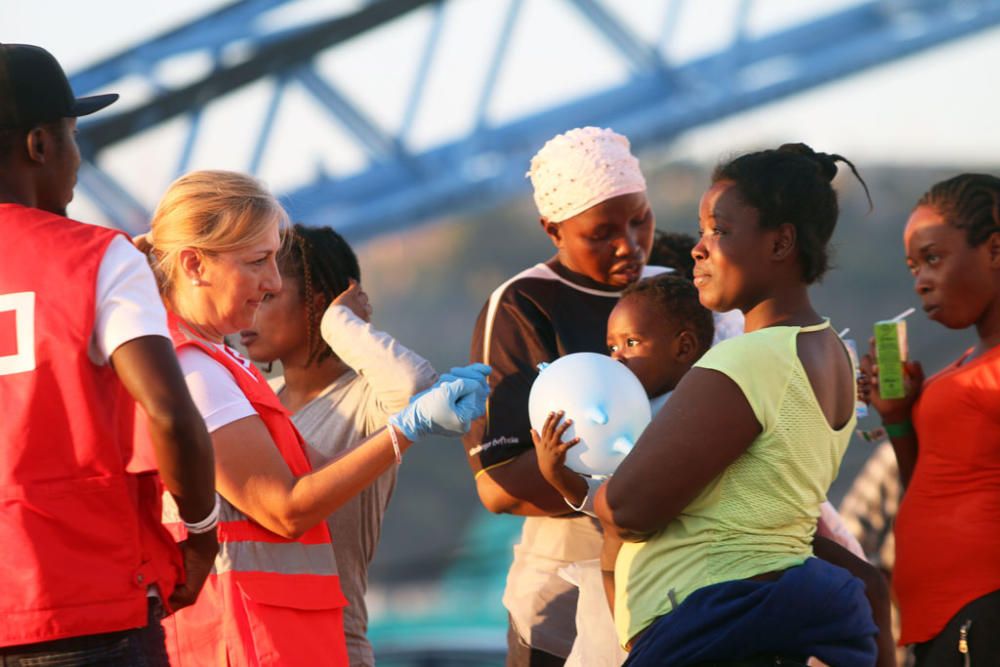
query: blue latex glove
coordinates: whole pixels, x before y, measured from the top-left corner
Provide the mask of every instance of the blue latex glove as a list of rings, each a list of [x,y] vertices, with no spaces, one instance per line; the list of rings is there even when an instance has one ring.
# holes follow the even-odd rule
[[[451,380],[442,378],[432,387],[414,398],[407,407],[390,418],[389,422],[403,433],[408,440],[415,441],[426,435],[432,434],[447,435],[460,435],[468,432],[472,421],[485,413],[485,397],[483,393],[484,380],[457,377]]]
[[[479,386],[475,395],[475,399],[481,412],[485,411],[486,400],[490,392],[490,388],[488,382],[488,377],[492,370],[490,366],[480,363],[476,363],[465,366],[452,368],[440,378],[446,381],[461,378],[475,381]]]
[[[465,378],[485,382],[487,377],[492,371],[491,367],[485,364],[479,363],[474,363],[466,366],[454,367],[449,370],[444,376],[452,376]]]
[[[485,402],[490,390],[487,378],[492,371],[490,366],[480,363],[476,363],[465,366],[452,368],[447,372],[440,375],[438,380],[429,388],[416,394],[410,399],[411,403],[443,383],[449,382],[460,379],[472,380],[479,385],[476,392],[477,400],[481,402],[485,411]]]

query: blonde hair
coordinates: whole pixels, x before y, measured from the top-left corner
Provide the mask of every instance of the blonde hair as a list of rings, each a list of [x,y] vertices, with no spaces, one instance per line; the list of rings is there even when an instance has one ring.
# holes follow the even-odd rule
[[[151,229],[140,249],[146,250],[161,290],[168,293],[176,277],[180,251],[190,248],[211,255],[242,249],[258,242],[270,232],[275,221],[282,231],[289,226],[287,213],[273,195],[267,191],[259,181],[246,174],[217,170],[204,170],[188,173],[172,183],[158,205],[151,223]]]

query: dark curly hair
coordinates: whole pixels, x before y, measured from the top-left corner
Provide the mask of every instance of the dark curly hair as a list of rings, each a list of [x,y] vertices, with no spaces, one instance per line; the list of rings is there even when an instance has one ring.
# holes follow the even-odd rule
[[[973,247],[983,244],[994,232],[1000,231],[1000,178],[988,174],[964,173],[935,184],[922,196],[917,205],[931,207],[944,217],[947,223],[965,231],[968,244]]]
[[[621,299],[629,297],[645,299],[662,314],[664,318],[690,330],[694,333],[698,347],[699,357],[711,347],[714,336],[714,321],[712,313],[700,303],[698,291],[691,281],[678,275],[667,273],[643,279],[631,285],[622,292]]]
[[[278,257],[278,264],[281,274],[297,280],[300,287],[299,293],[307,312],[309,348],[308,364],[321,361],[332,356],[332,351],[322,340],[319,326],[323,313],[330,302],[349,287],[351,279],[360,282],[360,269],[356,255],[345,239],[330,227],[308,227],[296,223],[286,234],[281,252]],[[323,295],[322,306],[317,310],[314,297],[317,293]]]
[[[693,280],[694,259],[690,253],[697,242],[695,238],[688,234],[676,232],[665,232],[661,230],[656,230],[648,260],[648,264],[652,266],[660,266],[672,268],[680,275]]]
[[[796,244],[802,269],[803,280],[808,284],[818,282],[829,268],[828,244],[832,236],[839,213],[837,196],[831,184],[838,171],[837,162],[846,164],[864,188],[870,207],[872,203],[867,185],[851,161],[838,154],[818,153],[804,143],[789,143],[779,147],[743,155],[719,166],[713,171],[712,182],[733,181],[748,204],[758,211],[760,227],[771,230],[785,223],[793,224],[796,232]]]

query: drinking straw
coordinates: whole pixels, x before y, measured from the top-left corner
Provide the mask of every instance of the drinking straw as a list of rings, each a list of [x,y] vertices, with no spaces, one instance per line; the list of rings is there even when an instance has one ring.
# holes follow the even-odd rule
[[[896,316],[888,321],[894,322],[898,322],[909,316],[911,314],[915,312],[915,308],[911,307]]]

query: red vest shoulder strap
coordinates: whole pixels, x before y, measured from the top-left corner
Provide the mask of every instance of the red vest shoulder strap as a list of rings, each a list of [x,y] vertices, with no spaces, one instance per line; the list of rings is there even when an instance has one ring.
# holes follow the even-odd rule
[[[188,346],[193,346],[202,351],[229,371],[239,387],[262,420],[293,474],[297,476],[305,474],[312,470],[305,451],[305,441],[292,422],[289,414],[272,390],[266,379],[254,365],[227,346],[219,347],[197,338],[175,314],[168,312],[168,322],[175,347],[179,350]]]

